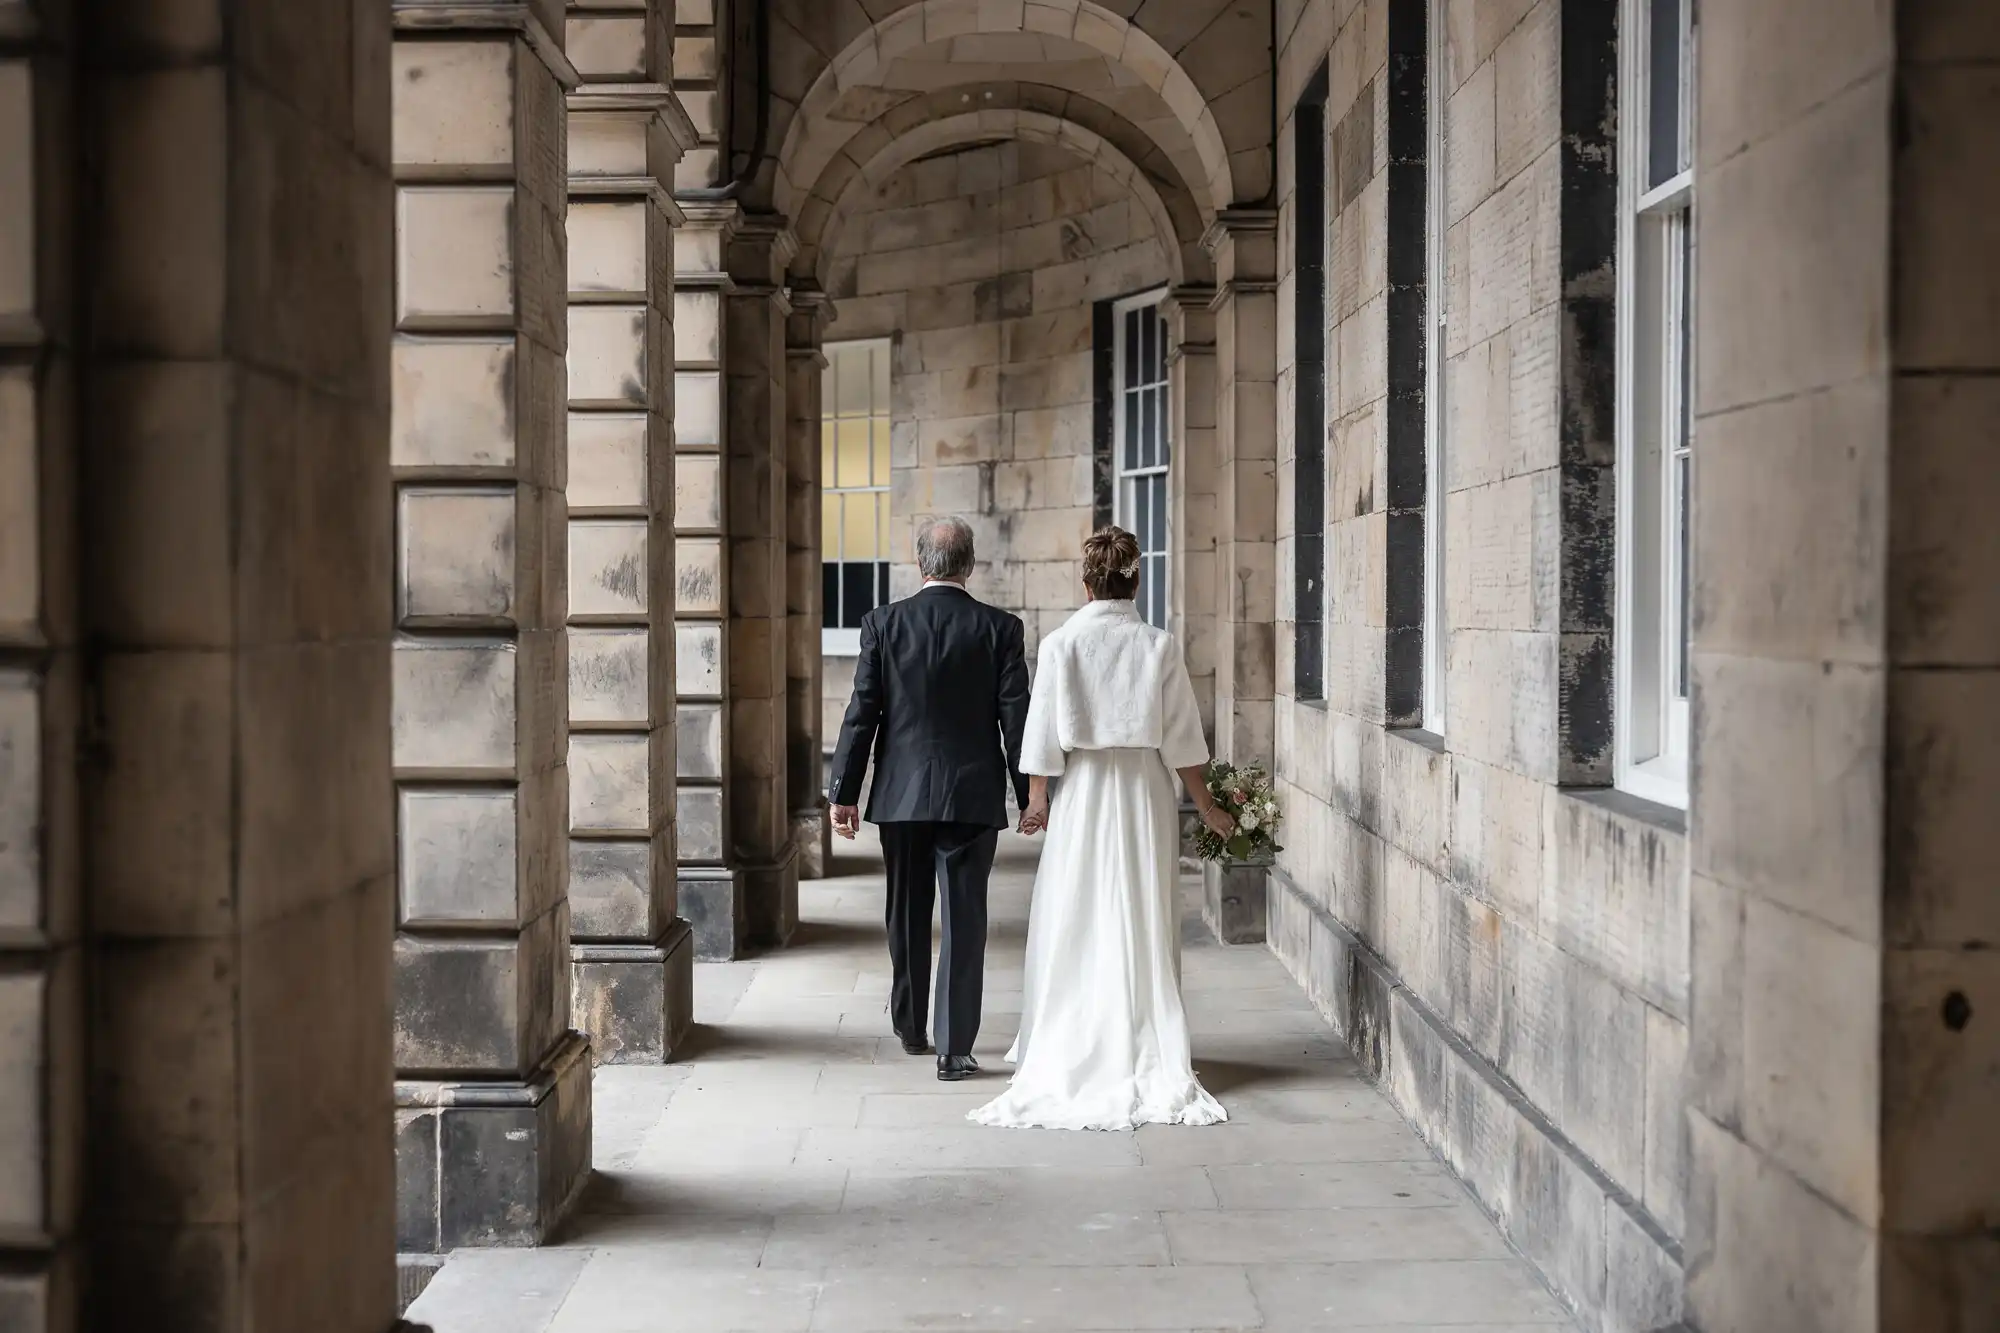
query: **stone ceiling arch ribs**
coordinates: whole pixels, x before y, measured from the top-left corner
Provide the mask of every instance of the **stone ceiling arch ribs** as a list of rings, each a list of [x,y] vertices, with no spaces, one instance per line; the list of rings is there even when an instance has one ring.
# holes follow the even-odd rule
[[[989,34],[1039,35],[1088,48],[1137,83],[1157,93],[1198,160],[1199,170],[1181,170],[1208,218],[1235,201],[1232,158],[1216,118],[1189,72],[1146,30],[1088,0],[920,0],[874,23],[845,46],[818,76],[786,126],[773,181],[773,208],[794,217],[830,160],[844,148],[856,122],[830,115],[842,98],[872,89],[889,95],[882,81],[895,60],[935,43]],[[1024,63],[1023,75],[1037,67]]]
[[[917,158],[972,143],[999,138],[1046,143],[1067,149],[1081,160],[1102,167],[1129,191],[1151,219],[1175,283],[1209,280],[1212,264],[1200,241],[1206,218],[1181,186],[1179,217],[1154,180],[1116,143],[1094,129],[1053,113],[1015,107],[987,107],[938,116],[901,131],[836,181],[816,186],[796,225],[801,243],[794,274],[822,283],[862,193],[876,191]]]

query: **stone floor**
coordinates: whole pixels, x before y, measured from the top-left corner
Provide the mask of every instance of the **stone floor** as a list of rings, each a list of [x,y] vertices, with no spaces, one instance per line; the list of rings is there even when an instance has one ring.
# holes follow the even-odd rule
[[[906,1057],[888,1033],[879,861],[868,848],[836,863],[839,877],[805,886],[797,946],[766,960],[697,969],[698,1042],[684,1062],[665,1068],[604,1068],[596,1074],[596,1177],[567,1236],[545,1250],[457,1253],[409,1313],[442,1333],[641,1333],[671,1330],[1048,1330],[1451,1329],[1458,1333],[1516,1333],[1565,1327],[1563,1311],[1383,1097],[1366,1082],[1275,960],[1261,948],[1215,946],[1190,915],[1184,969],[1199,1071],[1233,1117],[1227,1126],[1101,1134],[980,1129],[962,1114],[999,1090],[1000,1073],[955,1086],[937,1083],[930,1060]],[[982,1058],[995,1071],[1014,1031],[1034,847],[1009,834],[996,867]]]

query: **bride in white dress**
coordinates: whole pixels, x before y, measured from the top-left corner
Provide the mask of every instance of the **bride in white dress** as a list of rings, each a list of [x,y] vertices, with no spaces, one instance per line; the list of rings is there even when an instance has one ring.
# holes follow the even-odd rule
[[[1131,600],[1139,582],[1140,552],[1132,533],[1106,527],[1086,541],[1082,575],[1091,600],[1040,645],[1021,763],[1032,784],[1020,831],[1048,831],[1033,891],[1019,1033],[1006,1059],[1017,1067],[1006,1092],[967,1118],[992,1126],[1124,1130],[1146,1123],[1204,1125],[1225,1121],[1226,1112],[1195,1078],[1179,979],[1178,807],[1171,770],[1177,771],[1208,826],[1227,836],[1234,824],[1206,790],[1201,771],[1209,757],[1181,648],[1170,635],[1145,623]],[[1049,779],[1061,778],[1050,799]]]

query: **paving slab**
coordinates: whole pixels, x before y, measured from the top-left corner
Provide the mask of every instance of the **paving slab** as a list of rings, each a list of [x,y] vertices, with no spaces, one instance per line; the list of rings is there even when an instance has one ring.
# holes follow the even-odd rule
[[[609,1066],[596,1070],[597,1173],[556,1245],[543,1250],[454,1254],[412,1313],[440,1333],[687,1333],[709,1330],[1112,1330],[1187,1333],[1338,1329],[1353,1333],[1543,1333],[1568,1327],[1564,1310],[1358,1066],[1265,949],[1220,947],[1190,926],[1182,965],[1198,1070],[1232,1115],[1228,1125],[1108,1134],[985,1129],[963,1115],[1000,1091],[1017,1020],[1034,848],[1009,834],[995,867],[985,1018],[976,1047],[989,1072],[965,1084],[938,1083],[931,1058],[907,1056],[889,1030],[880,866],[845,852],[842,878],[801,885],[800,947],[755,960],[696,968],[697,1028],[682,1059],[664,1068]]]

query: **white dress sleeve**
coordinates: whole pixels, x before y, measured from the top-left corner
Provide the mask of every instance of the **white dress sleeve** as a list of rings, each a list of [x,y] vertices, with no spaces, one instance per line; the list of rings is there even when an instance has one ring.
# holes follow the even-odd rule
[[[1167,767],[1175,770],[1204,764],[1210,759],[1210,752],[1203,735],[1198,708],[1182,650],[1177,640],[1169,637],[1164,648],[1165,659],[1161,673],[1162,737],[1159,752]]]
[[[1031,694],[1021,751],[1020,772],[1031,776],[1058,777],[1066,770],[1065,756],[1059,732],[1063,670],[1059,658],[1061,650],[1053,637],[1043,641]]]

